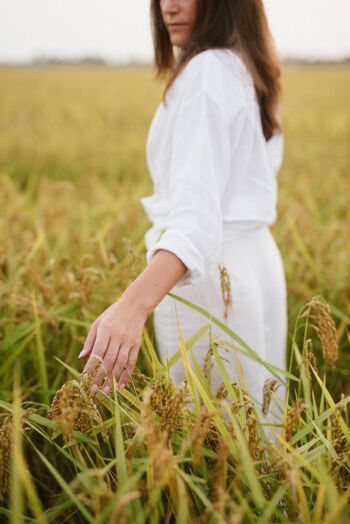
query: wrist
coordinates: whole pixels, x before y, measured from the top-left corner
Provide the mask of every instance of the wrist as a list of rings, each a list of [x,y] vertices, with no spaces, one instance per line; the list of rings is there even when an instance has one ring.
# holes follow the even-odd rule
[[[145,296],[139,292],[135,285],[135,281],[128,286],[122,295],[119,300],[123,302],[127,308],[134,310],[136,314],[140,315],[142,317],[146,320],[152,312],[154,308],[152,304],[148,303]]]

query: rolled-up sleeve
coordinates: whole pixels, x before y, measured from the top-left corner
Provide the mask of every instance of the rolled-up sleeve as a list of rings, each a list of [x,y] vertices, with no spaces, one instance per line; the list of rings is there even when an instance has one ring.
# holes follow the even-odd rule
[[[148,264],[159,249],[165,249],[175,254],[187,266],[187,271],[177,283],[178,286],[194,284],[204,276],[212,277],[216,271],[223,235],[223,221],[221,205],[221,195],[230,172],[231,144],[231,120],[228,119],[219,103],[204,88],[183,100],[176,116],[172,137],[168,178],[169,212],[166,218],[163,232],[158,240],[146,253]]]

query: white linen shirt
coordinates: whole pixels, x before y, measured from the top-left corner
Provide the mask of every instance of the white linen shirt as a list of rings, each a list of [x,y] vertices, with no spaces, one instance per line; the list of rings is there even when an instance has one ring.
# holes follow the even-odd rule
[[[283,133],[276,134],[267,142],[263,134],[259,108],[252,78],[238,51],[226,48],[205,50],[193,57],[178,76],[168,92],[165,103],[161,102],[155,113],[148,132],[146,147],[146,157],[154,191],[152,195],[141,197],[140,201],[153,225],[145,232],[146,257],[148,265],[158,249],[165,249],[175,254],[187,266],[187,271],[176,286],[193,284],[203,277],[212,277],[217,269],[222,242],[232,229],[256,228],[272,224],[276,220],[277,186],[276,178],[282,162],[283,148]]]

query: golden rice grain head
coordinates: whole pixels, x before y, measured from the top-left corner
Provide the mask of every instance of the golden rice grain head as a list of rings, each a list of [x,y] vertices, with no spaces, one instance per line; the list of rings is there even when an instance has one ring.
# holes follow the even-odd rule
[[[213,488],[212,490],[213,494],[212,496],[214,499],[213,505],[216,511],[217,522],[221,524],[226,524],[227,520],[227,514],[225,510],[226,506],[230,499],[230,495],[225,488],[226,464],[226,457],[222,453],[220,457],[216,459],[213,466],[210,470],[212,479],[211,480]]]
[[[285,438],[288,442],[291,439],[293,432],[297,425],[299,421],[301,413],[307,408],[307,404],[302,400],[298,399],[294,406],[290,407],[287,414],[287,420],[285,426]]]
[[[229,453],[229,448],[227,444],[223,441],[221,441],[218,449],[215,455],[215,459],[211,474],[211,478],[214,482],[214,491],[217,499],[222,499],[226,491],[227,462],[227,460]]]
[[[316,324],[313,326],[318,334],[319,338],[320,338],[324,357],[330,364],[334,368],[337,362],[339,349],[338,346],[336,325],[331,315],[331,310],[329,305],[315,297],[310,302],[311,317],[315,320]]]
[[[153,407],[154,399],[152,399],[153,391],[153,386],[148,385],[142,393],[142,400],[140,408],[141,422],[137,432],[146,442],[151,449],[154,445],[155,446],[163,431],[161,427],[160,417],[156,412]]]
[[[13,415],[5,415],[0,421],[0,504],[4,499],[4,497],[10,487],[10,464],[13,441]],[[25,409],[21,416],[21,426],[23,431],[26,431],[30,428],[26,427],[29,416],[38,410],[33,407]]]
[[[237,415],[242,407],[243,409],[244,407],[244,403],[239,400],[234,400],[233,402],[232,400],[231,406],[230,408],[233,415]]]
[[[156,483],[165,481],[173,473],[174,463],[173,452],[169,444],[168,431],[161,428],[159,417],[152,407],[153,401],[152,397],[153,393],[153,387],[149,386],[143,391],[140,411],[141,417],[141,423],[138,429],[138,433],[145,444],[148,458],[153,471],[153,478]]]
[[[221,289],[224,306],[224,313],[223,315],[225,320],[227,321],[229,308],[232,306],[232,300],[231,283],[229,274],[225,266],[219,264],[220,278]]]
[[[51,403],[51,405],[47,413],[47,418],[54,420],[62,433],[63,439],[68,440],[73,439],[72,431],[80,431],[85,433],[97,426],[100,430],[102,437],[106,443],[108,440],[108,433],[95,403],[95,399],[91,393],[90,389],[91,385],[90,373],[83,375],[80,381],[75,380],[67,381],[56,393]]]
[[[213,354],[212,344],[210,343],[207,351],[204,357],[202,369],[204,375],[209,382],[210,376],[210,372],[213,366],[212,358]],[[212,343],[217,345],[219,345],[215,342]]]
[[[209,413],[205,405],[202,405],[198,416],[192,427],[190,437],[190,441],[192,448],[192,459],[194,465],[200,465],[202,458],[202,448],[208,433],[209,433],[211,419],[213,415]]]
[[[217,389],[216,393],[215,394],[216,399],[220,400],[221,399],[226,399],[228,395],[228,393],[226,387],[224,383],[221,383]]]
[[[223,440],[223,438],[213,418],[215,414],[215,411],[211,413],[210,426],[209,431],[206,436],[205,442],[208,447],[213,450],[218,450]]]
[[[266,416],[271,402],[273,392],[277,389],[280,385],[276,379],[266,379],[264,383],[263,390],[263,400],[262,413]]]
[[[317,363],[317,359],[315,354],[313,351],[313,345],[311,339],[307,339],[303,345],[302,358],[301,362],[300,367],[304,372],[308,379],[311,380],[311,370],[310,366],[312,366],[316,372],[318,372]]]
[[[152,386],[152,393],[150,399],[151,406],[160,418],[160,427],[162,431],[166,431],[168,435],[168,439],[169,441],[176,430],[181,430],[183,426],[185,415],[185,409],[186,391],[184,387],[176,388],[172,382],[160,382]]]
[[[345,398],[343,391],[340,396],[341,397],[341,401],[340,405],[336,406],[334,413],[331,414],[330,418],[330,422],[332,434],[332,443],[334,448],[340,459],[347,455],[348,462],[350,458],[350,445],[342,429],[340,422],[340,418],[343,411],[345,416],[347,412],[346,405],[343,401]]]
[[[213,499],[213,505],[216,511],[216,522],[224,524],[227,522],[227,514],[225,511],[228,501],[229,503],[230,496],[226,488],[227,470],[227,459],[229,452],[228,446],[223,441],[215,454],[214,459],[210,460],[209,464],[208,477],[210,489],[210,498]]]
[[[243,393],[243,401],[244,407],[246,411],[246,426],[248,430],[248,445],[250,452],[251,456],[255,459],[260,460],[263,451],[262,444],[262,440],[260,437],[258,430],[256,414],[253,402],[251,398],[247,393]]]
[[[9,415],[2,419],[0,427],[0,503],[2,502],[7,491],[9,487],[10,481],[10,459],[12,439],[12,423],[11,416]]]
[[[245,387],[237,382],[236,381],[231,383],[231,385],[237,397],[237,399],[233,401],[232,402],[230,409],[233,414],[237,414],[238,413],[240,409],[245,407],[244,396],[245,395],[247,395],[247,391]]]

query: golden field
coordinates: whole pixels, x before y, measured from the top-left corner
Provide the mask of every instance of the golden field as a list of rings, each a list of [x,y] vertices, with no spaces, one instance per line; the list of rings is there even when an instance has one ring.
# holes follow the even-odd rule
[[[349,522],[350,438],[349,420],[350,330],[350,218],[349,195],[350,157],[350,68],[344,65],[312,66],[283,65],[283,120],[285,128],[285,157],[279,176],[278,218],[272,229],[282,254],[287,275],[289,316],[288,359],[291,364],[290,394],[278,447],[271,449],[259,432],[259,422],[246,394],[225,381],[220,400],[230,401],[231,424],[226,424],[218,409],[219,401],[200,374],[201,393],[194,417],[187,412],[182,392],[174,391],[158,360],[153,337],[151,317],[146,323],[136,375],[124,392],[116,391],[108,397],[101,393],[96,407],[80,375],[82,365],[77,358],[92,321],[117,298],[146,265],[143,235],[149,225],[138,198],[153,191],[145,160],[145,142],[149,124],[163,91],[153,80],[151,67],[94,67],[90,66],[8,67],[0,68],[0,305],[1,309],[0,400],[0,522],[153,522],[267,522],[333,523]],[[181,354],[187,349],[179,343]]]

